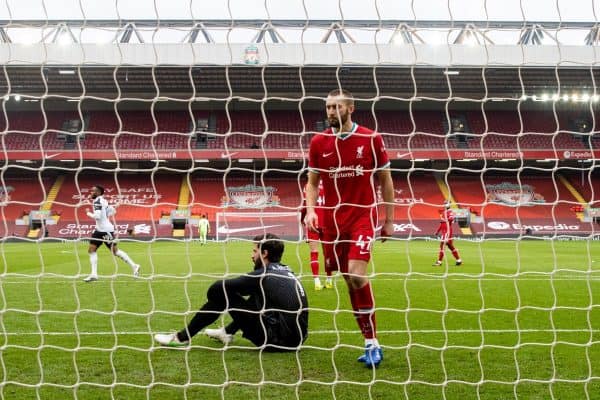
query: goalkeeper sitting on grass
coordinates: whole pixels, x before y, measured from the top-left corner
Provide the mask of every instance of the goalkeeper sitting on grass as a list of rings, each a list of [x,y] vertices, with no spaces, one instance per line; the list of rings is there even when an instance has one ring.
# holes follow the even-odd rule
[[[275,351],[296,350],[307,338],[308,316],[308,303],[303,286],[290,269],[280,262],[284,249],[284,243],[273,233],[254,237],[252,258],[254,265],[254,270],[240,277],[218,281],[212,284],[207,292],[207,301],[194,316],[186,328],[171,334],[155,334],[154,339],[162,345],[173,347],[187,346],[191,338],[203,329],[217,320],[221,314],[227,311],[233,320],[228,326],[218,329],[205,329],[204,334],[225,344],[231,343],[235,334],[239,330],[243,331],[243,336],[257,346],[265,346],[266,350]]]

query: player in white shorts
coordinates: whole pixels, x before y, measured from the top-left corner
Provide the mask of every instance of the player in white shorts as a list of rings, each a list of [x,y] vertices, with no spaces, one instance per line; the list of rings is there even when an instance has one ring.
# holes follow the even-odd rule
[[[122,250],[118,249],[117,244],[114,240],[114,227],[109,218],[116,214],[116,209],[108,204],[107,200],[103,198],[104,190],[102,186],[97,185],[92,188],[93,208],[93,213],[88,208],[86,211],[87,215],[96,221],[96,227],[93,233],[88,250],[91,267],[91,274],[83,280],[86,282],[92,282],[98,280],[97,267],[98,256],[97,255],[97,250],[103,243],[110,249],[113,254],[127,263],[131,268],[135,277],[139,276],[140,265],[133,262],[131,258]]]

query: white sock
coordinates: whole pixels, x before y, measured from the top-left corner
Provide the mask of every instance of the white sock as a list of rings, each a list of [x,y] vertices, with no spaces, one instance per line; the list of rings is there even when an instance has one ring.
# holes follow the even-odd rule
[[[319,277],[315,277],[314,279],[314,283],[317,284],[317,283],[320,284],[321,282],[320,283],[320,279]]]
[[[97,276],[97,268],[98,256],[96,252],[94,252],[89,254],[90,261],[91,267],[91,275],[93,276]]]
[[[133,269],[135,268],[135,264],[129,256],[123,251],[119,249],[116,253],[115,255],[120,258],[124,261]]]
[[[380,347],[379,343],[377,338],[372,338],[374,339],[365,339],[365,347],[371,345],[375,347]]]

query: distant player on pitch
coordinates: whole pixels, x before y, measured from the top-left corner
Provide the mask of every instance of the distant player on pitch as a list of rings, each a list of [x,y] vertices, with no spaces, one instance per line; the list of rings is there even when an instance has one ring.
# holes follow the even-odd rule
[[[91,274],[83,280],[86,282],[92,282],[98,280],[97,265],[98,262],[97,249],[104,244],[110,249],[113,254],[127,263],[131,268],[135,277],[139,276],[140,265],[133,262],[131,258],[123,251],[117,248],[117,244],[114,240],[114,227],[109,218],[116,214],[116,209],[108,204],[107,200],[103,198],[104,190],[102,186],[97,185],[92,188],[93,212],[86,208],[86,214],[96,221],[96,226],[91,239],[88,251],[91,267]]]
[[[377,200],[375,184],[376,177],[382,189],[382,196],[385,203],[385,220],[381,230],[383,241],[393,233],[394,192],[388,157],[382,137],[378,134],[353,122],[351,116],[354,110],[353,94],[345,90],[332,90],[326,100],[326,111],[330,128],[312,138],[309,150],[309,169],[306,200],[307,210],[305,221],[308,228],[314,231],[322,229],[325,248],[326,267],[340,270],[347,284],[354,315],[365,340],[365,353],[357,359],[370,368],[379,366],[383,358],[383,352],[377,340],[374,298],[369,280],[366,275],[378,220]],[[325,197],[325,221],[320,221],[316,211],[318,196],[318,183],[322,179]]]
[[[444,209],[440,214],[440,224],[435,234],[435,235],[440,237],[440,246],[437,261],[432,265],[437,266],[441,266],[445,253],[444,247],[446,246],[450,249],[455,260],[455,265],[462,265],[462,261],[458,252],[453,243],[453,232],[452,227],[455,217],[450,207],[450,203],[446,203]]]
[[[200,219],[198,223],[199,236],[200,244],[203,245],[207,244],[207,234],[210,233],[210,224],[209,222],[206,214],[203,214]]]
[[[314,287],[317,292],[324,289],[319,276],[319,242],[322,246],[322,238],[323,230],[321,229],[316,232],[306,227],[306,236],[310,251],[310,266],[314,281]],[[324,193],[322,181],[319,181],[319,189],[317,203],[315,210],[320,221],[324,222]],[[327,289],[333,288],[332,275],[331,269],[326,267],[325,270],[327,276],[324,287]],[[302,219],[303,221],[306,213],[306,200],[304,202],[304,206],[302,210]],[[305,187],[303,193],[305,199],[306,199],[306,186]]]

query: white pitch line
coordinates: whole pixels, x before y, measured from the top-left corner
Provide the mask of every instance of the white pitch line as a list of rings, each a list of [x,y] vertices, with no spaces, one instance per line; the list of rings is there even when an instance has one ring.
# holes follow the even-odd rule
[[[517,277],[454,277],[450,276],[428,277],[404,276],[396,278],[369,278],[376,282],[385,281],[403,281],[407,279],[411,282],[422,281],[509,281],[517,280],[518,282],[524,281],[600,281],[600,276],[585,277],[580,275],[553,277],[549,274],[544,277],[531,277],[527,276]],[[216,276],[210,279],[188,279],[184,278],[178,279],[146,278],[142,277],[135,280],[131,279],[117,280],[101,276],[99,281],[93,283],[92,285],[96,285],[108,282],[114,284],[149,283],[153,284],[166,283],[196,283],[213,282],[216,280],[241,275],[238,273],[233,273],[226,276]],[[46,284],[63,284],[82,283],[84,286],[83,278],[74,278],[70,280],[57,280],[50,278],[30,278],[30,280],[20,280],[10,281],[5,276],[0,284],[33,284],[37,283]],[[302,279],[312,279],[312,276],[307,275],[299,276]],[[341,277],[339,283],[343,286]],[[127,274],[122,276],[127,279]],[[89,282],[84,285],[90,286]]]
[[[442,330],[430,329],[423,329],[421,330],[378,330],[378,334],[405,334],[409,333],[413,334],[420,333],[432,334],[447,333],[474,333],[480,334],[503,333],[599,333],[600,329],[592,329],[588,330],[584,329],[524,329],[520,330],[512,329],[489,329],[485,330],[469,329]],[[41,335],[50,336],[113,336],[118,335],[145,336],[160,332],[134,331],[123,331],[113,332],[104,331],[100,332],[0,332],[0,336],[18,336],[22,335],[31,336],[37,336]],[[311,330],[309,334],[314,335],[347,334],[359,334],[360,330]]]

